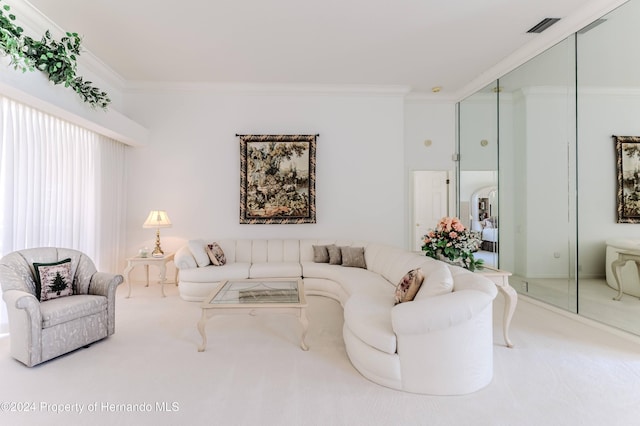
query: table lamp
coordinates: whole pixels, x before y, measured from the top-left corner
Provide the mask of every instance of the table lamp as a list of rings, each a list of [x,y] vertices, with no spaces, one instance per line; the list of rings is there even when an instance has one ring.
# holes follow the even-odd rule
[[[161,248],[160,243],[160,233],[159,228],[167,228],[172,226],[171,222],[166,212],[162,210],[152,210],[149,214],[146,220],[143,225],[143,228],[157,228],[155,248],[152,253],[152,257],[163,257],[164,253]]]

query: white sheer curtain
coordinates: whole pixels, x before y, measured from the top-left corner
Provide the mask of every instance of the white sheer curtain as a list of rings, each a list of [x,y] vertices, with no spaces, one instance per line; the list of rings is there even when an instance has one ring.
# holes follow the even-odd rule
[[[100,271],[116,272],[124,243],[125,145],[7,98],[0,97],[0,257],[10,252],[26,248],[48,246],[73,248],[82,251],[92,258]],[[6,318],[4,303],[0,303],[0,329]]]

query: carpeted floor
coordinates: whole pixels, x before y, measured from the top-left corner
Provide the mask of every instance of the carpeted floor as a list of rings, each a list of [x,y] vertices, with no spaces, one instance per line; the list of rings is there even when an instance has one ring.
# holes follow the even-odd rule
[[[205,353],[196,352],[201,339],[195,326],[201,314],[197,303],[182,302],[174,285],[164,286],[168,296],[162,299],[157,284],[147,288],[135,283],[131,299],[124,298],[127,289],[123,285],[118,289],[116,334],[103,341],[30,369],[9,357],[9,339],[0,337],[0,425],[50,424],[55,425],[458,425],[640,425],[640,345],[522,300],[515,313],[510,335],[516,346],[511,350],[504,346],[501,329],[503,303],[500,294],[496,299],[494,312],[494,380],[487,388],[467,396],[441,397],[407,394],[382,387],[363,378],[349,363],[341,337],[342,309],[336,301],[320,297],[309,297],[309,352],[299,349],[299,324],[293,316],[221,316],[211,319],[207,326],[209,344]]]

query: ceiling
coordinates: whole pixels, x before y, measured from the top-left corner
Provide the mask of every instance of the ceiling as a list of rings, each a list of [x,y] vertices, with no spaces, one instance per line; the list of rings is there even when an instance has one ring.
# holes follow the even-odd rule
[[[441,93],[456,93],[496,64],[542,35],[526,34],[527,30],[546,17],[560,17],[564,21],[594,1],[572,0],[383,0],[183,0],[176,2],[158,0],[28,0],[31,4],[64,30],[77,32],[83,36],[83,46],[127,82],[208,83],[387,86],[403,88],[413,92],[431,92],[434,87],[442,87]]]

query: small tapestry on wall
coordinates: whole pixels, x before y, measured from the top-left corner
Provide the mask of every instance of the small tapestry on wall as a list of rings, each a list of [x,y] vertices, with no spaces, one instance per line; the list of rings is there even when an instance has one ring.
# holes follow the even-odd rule
[[[617,223],[640,223],[640,137],[632,136],[614,136],[616,153],[617,183]]]
[[[317,135],[239,135],[240,141],[240,224],[291,224],[316,223],[315,186],[316,146]]]

